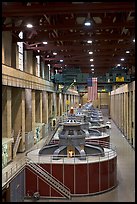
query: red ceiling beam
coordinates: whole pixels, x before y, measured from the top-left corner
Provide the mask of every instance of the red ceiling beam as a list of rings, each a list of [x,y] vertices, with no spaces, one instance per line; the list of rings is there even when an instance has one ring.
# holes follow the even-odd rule
[[[97,49],[103,50],[102,49],[106,50],[104,49],[111,50],[116,48],[119,49],[128,49],[132,48],[133,49],[135,48],[131,42],[127,43],[129,44],[125,44],[121,43],[122,44],[115,43],[111,43],[110,45],[106,43],[101,43],[99,46],[98,44],[88,45],[83,46],[81,45],[66,46],[60,45],[61,46],[49,45],[47,44],[46,46],[32,47],[34,46],[29,47],[27,44],[26,49],[29,50],[34,50],[47,51],[51,51],[51,50],[55,51],[59,51],[63,50],[64,53],[65,51],[65,50],[73,52],[74,51],[78,51],[89,50],[93,51],[91,50],[94,49],[92,50]]]
[[[6,4],[8,5],[2,5],[2,17],[21,16],[34,16],[48,14],[48,15],[59,14],[79,13],[85,13],[90,12],[94,13],[115,12],[124,12],[135,11],[135,2],[100,2],[96,3],[88,3],[78,4],[66,3],[62,3],[62,6],[61,6],[57,3],[45,3],[45,5],[39,4],[29,6],[23,5],[25,4],[20,5],[16,4],[12,5]]]
[[[43,30],[44,30],[44,29],[49,31],[52,30],[56,29],[57,30],[68,30],[70,29],[81,30],[81,29],[85,31],[86,33],[86,31],[90,31],[97,29],[111,29],[109,28],[117,29],[125,27],[126,28],[133,28],[135,27],[135,23],[133,22],[120,22],[118,23],[111,23],[111,24],[102,23],[98,25],[99,24],[95,24],[91,27],[86,27],[82,25],[78,25],[76,24],[74,25],[70,24],[72,25],[67,24],[69,25],[64,24],[60,25],[48,25],[36,26],[32,27],[35,29],[33,30],[39,30],[37,31]],[[5,31],[26,31],[29,29],[25,27],[27,26],[14,26],[6,27],[8,26],[3,25],[2,30]]]
[[[73,40],[80,41],[85,41],[85,42],[89,40],[116,40],[125,39],[134,38],[134,36],[130,36],[123,34],[124,35],[112,34],[106,34],[108,35],[103,34],[97,35],[97,34],[93,36],[94,35],[88,36],[90,35],[83,35],[77,34],[75,35],[71,34],[73,35],[68,35],[57,37],[52,37],[52,35],[49,39],[49,36],[45,34],[44,36],[44,33],[42,34],[39,33],[38,35],[31,39],[24,38],[21,40],[19,41],[28,41],[30,44],[30,42],[34,42],[35,40],[35,42],[44,41],[46,38],[46,41],[50,42],[61,41],[75,41]]]

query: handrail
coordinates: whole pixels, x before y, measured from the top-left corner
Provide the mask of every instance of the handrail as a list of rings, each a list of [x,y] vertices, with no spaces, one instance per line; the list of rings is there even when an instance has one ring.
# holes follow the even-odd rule
[[[29,160],[29,164],[32,163],[34,164],[42,170],[49,176],[50,176],[55,180],[62,185],[67,188],[68,191],[70,189],[68,188],[61,182],[53,176],[47,171],[44,169],[39,165],[32,160],[33,159],[27,158],[27,165]]]
[[[5,167],[1,170],[5,172],[3,173],[2,174],[2,186],[3,186],[9,182],[11,178],[13,178],[15,174],[16,174],[26,165],[27,161],[27,157],[25,155],[22,159],[18,160],[19,161],[15,163],[14,167],[12,166],[9,170],[9,167],[7,171],[5,171],[6,167]],[[107,151],[106,155],[102,157],[98,155],[99,159],[100,157],[99,161],[101,162],[101,160],[106,158],[111,158],[111,156],[116,156],[116,147],[112,146],[113,145],[108,142],[102,141],[100,141],[93,141],[93,139],[90,143],[89,141],[88,144],[93,144],[93,143],[94,142],[94,144],[101,144],[99,143],[102,142],[100,143],[104,146],[102,147],[105,147],[109,149],[109,151]],[[91,155],[89,154],[85,157],[87,158],[86,163],[88,164],[90,161],[90,157],[94,158],[92,157],[95,155]],[[60,157],[64,161],[67,156],[65,155],[58,155],[58,157]],[[74,162],[75,164],[75,160],[79,157],[75,156],[75,157],[76,158],[72,157],[71,162]],[[48,158],[49,156],[49,161],[52,161],[53,155],[47,155]],[[39,157],[39,163],[43,163],[40,159]],[[53,162],[55,162],[54,160]],[[83,160],[82,162],[84,162]]]
[[[39,165],[33,161],[31,159],[27,158],[27,165],[31,168],[38,174],[41,176],[39,177],[44,177],[45,180],[57,190],[62,194],[66,196],[68,198],[70,198],[70,189],[67,187],[61,182],[44,169]]]
[[[4,171],[4,173],[2,172],[2,187],[10,181],[21,169],[25,167],[26,163],[26,159],[22,158],[23,159],[18,160],[18,162],[16,162],[14,166],[13,166],[9,169],[7,171],[3,170],[7,168],[5,167],[2,171]]]

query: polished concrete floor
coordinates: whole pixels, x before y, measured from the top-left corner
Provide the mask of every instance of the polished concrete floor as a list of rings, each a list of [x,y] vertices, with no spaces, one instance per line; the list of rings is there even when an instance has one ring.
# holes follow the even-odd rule
[[[117,172],[118,186],[114,189],[108,192],[103,193],[98,195],[90,196],[78,197],[74,197],[70,200],[64,199],[41,199],[36,202],[135,202],[135,151],[128,142],[117,127],[111,119],[111,125],[112,127],[110,133],[111,134],[110,138],[110,142],[114,145],[116,146],[117,152]],[[11,168],[12,165],[15,166],[15,163],[19,161],[21,157],[22,157],[27,153],[22,153],[24,154],[18,154],[16,160],[9,165],[3,169],[2,175],[4,180],[4,178],[3,173],[7,171]],[[41,140],[34,148],[38,148],[42,146],[43,144]],[[24,202],[34,202],[34,201],[26,199]],[[105,115],[105,120],[107,121],[108,119]]]

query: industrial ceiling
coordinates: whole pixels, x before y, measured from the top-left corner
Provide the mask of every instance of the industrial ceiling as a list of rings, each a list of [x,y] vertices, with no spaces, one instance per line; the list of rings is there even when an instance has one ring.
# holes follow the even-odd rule
[[[2,2],[2,18],[3,22],[2,29],[4,31],[11,31],[13,36],[13,42],[24,41],[24,50],[33,50],[35,55],[40,55],[42,60],[47,64],[51,64],[51,66],[58,70],[62,70],[66,68],[71,69],[80,68],[82,73],[92,73],[97,76],[102,75],[109,71],[109,69],[118,65],[127,67],[131,72],[135,65],[135,2],[130,1],[128,2]],[[23,39],[21,40],[18,36],[21,30],[23,33]],[[88,20],[90,21],[91,25],[83,25]],[[30,28],[26,27],[29,23],[33,26]],[[46,41],[46,45],[42,43]]]

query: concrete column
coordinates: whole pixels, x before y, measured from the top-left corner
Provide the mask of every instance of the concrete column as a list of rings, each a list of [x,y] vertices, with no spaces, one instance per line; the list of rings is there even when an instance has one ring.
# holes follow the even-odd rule
[[[59,99],[60,107],[59,105],[60,109],[60,117],[62,115],[63,111],[63,104],[62,97],[62,93],[59,93]]]
[[[73,108],[75,106],[74,99],[74,95],[72,95],[72,96]]]
[[[12,51],[11,55],[12,53],[11,60],[11,66],[14,68],[16,68],[16,58],[17,48],[17,44],[16,43],[12,43]]]
[[[34,133],[34,138],[36,136],[35,133],[36,135],[35,130],[35,90],[32,90],[32,130]]]
[[[39,91],[35,91],[35,122],[38,123],[40,122],[40,92]]]
[[[7,136],[6,137],[10,138],[11,136],[12,131],[11,126],[11,87],[7,87],[7,98],[6,96],[7,100],[7,106],[6,104],[7,108],[7,115],[6,113],[7,117],[7,126],[6,124],[7,128]],[[8,146],[8,162],[11,161],[12,157],[12,143],[9,143]]]
[[[63,94],[59,93],[59,104],[58,102],[59,110],[59,116],[61,116],[63,111],[62,105],[63,107],[62,99],[62,95]]]
[[[52,114],[52,110],[53,100],[52,93],[48,93],[48,117],[51,121]],[[49,123],[51,122],[50,120]]]
[[[72,99],[71,95],[69,95],[70,99],[70,107],[72,107]]]
[[[71,102],[70,99],[71,101],[70,95],[69,93],[68,98],[68,109],[70,112]]]
[[[59,116],[59,94],[57,92],[56,97],[56,106],[57,112],[57,116]]]
[[[46,108],[47,104],[46,97],[46,93],[44,90],[42,93],[42,121],[43,123],[47,123],[47,106]]]
[[[45,71],[44,62],[41,61],[41,75],[44,80],[45,78]]]
[[[19,147],[19,152],[24,152],[25,150],[25,91],[26,90],[22,89],[21,98],[21,117],[22,131],[22,137]]]
[[[21,107],[22,109],[21,105],[22,93],[21,89],[16,88],[12,88],[12,106],[11,104],[12,110],[12,127],[14,131],[15,137],[15,139],[18,134],[20,129],[21,130],[22,128],[22,122],[21,109],[22,111]]]
[[[40,118],[39,122],[42,123],[42,92],[40,92]]]
[[[132,103],[133,113],[132,111],[133,115],[132,118],[133,116],[132,120],[133,122],[132,126],[133,134],[133,146],[135,149],[135,88],[133,91],[133,99]]]
[[[108,114],[110,117],[110,106],[111,102],[110,91],[108,94]],[[98,100],[97,99],[97,101],[98,101]]]
[[[7,137],[7,86],[2,86],[2,137]]]
[[[3,53],[2,58],[2,62],[7,65],[11,66],[11,59],[12,53],[11,55],[12,40],[12,36],[11,31],[3,31],[2,34],[2,51],[3,51],[2,55]]]
[[[75,95],[73,95],[73,106],[75,106]]]
[[[65,93],[64,98],[64,112],[67,112],[67,95]]]
[[[30,132],[32,129],[32,94],[31,89],[25,89],[25,132]]]
[[[49,105],[48,100],[48,92],[45,92],[46,96],[45,106],[46,108],[46,123],[48,124],[49,123],[48,114]]]
[[[48,80],[49,80],[49,76],[50,78],[49,73],[49,66],[47,65],[45,65],[45,79]]]
[[[34,56],[33,61],[33,75],[37,76],[37,70],[36,72],[37,67],[36,58]]]
[[[56,94],[57,93],[53,92],[53,100],[54,104],[53,102],[54,110],[54,114],[56,118],[57,116],[57,99]]]

